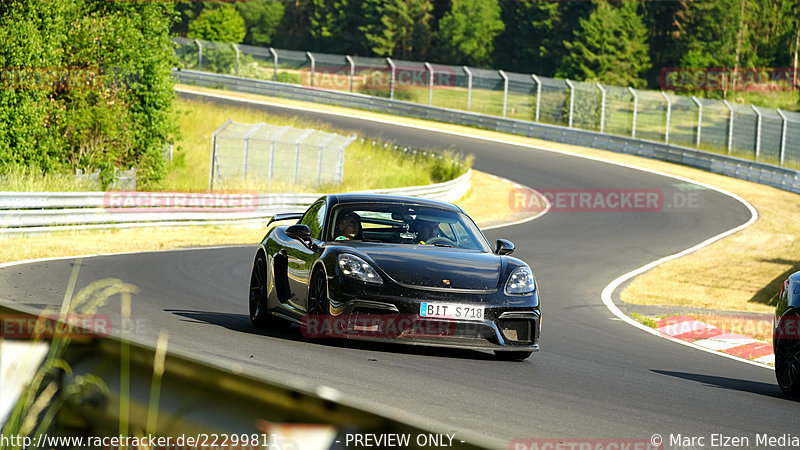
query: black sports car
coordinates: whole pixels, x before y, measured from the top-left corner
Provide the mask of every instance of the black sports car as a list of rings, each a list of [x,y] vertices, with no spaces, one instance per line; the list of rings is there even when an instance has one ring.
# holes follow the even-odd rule
[[[797,396],[800,392],[800,272],[794,272],[784,283],[781,290],[776,308],[773,335],[773,347],[775,358],[775,368],[776,378],[781,389],[787,395]]]
[[[509,255],[515,249],[511,242],[500,239],[493,250],[479,228],[460,208],[451,204],[417,198],[361,194],[338,194],[321,197],[304,213],[275,215],[270,222],[291,220],[297,223],[272,228],[261,242],[254,259],[249,292],[250,318],[255,325],[262,326],[291,322],[300,324],[304,335],[314,337],[342,337],[438,346],[493,350],[498,359],[523,360],[538,350],[541,313],[534,274],[526,263]]]

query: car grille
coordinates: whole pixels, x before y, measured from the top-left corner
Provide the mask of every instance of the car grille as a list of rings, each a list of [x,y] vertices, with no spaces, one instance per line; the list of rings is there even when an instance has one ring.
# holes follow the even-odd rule
[[[532,321],[528,320],[500,319],[498,322],[498,326],[505,340],[512,344],[530,344],[533,342],[532,327]]]

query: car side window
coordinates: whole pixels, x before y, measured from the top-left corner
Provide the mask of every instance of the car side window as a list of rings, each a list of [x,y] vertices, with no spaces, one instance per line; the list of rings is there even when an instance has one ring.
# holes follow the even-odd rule
[[[302,224],[307,225],[311,231],[312,238],[319,240],[321,236],[323,227],[326,208],[324,202],[317,202],[308,209],[299,223]]]

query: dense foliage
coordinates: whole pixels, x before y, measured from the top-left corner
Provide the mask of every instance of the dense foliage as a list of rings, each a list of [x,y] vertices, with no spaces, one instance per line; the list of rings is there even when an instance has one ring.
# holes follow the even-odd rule
[[[172,110],[174,95],[170,72],[175,57],[169,31],[175,18],[174,5],[157,2],[110,2],[99,0],[10,0],[0,3],[0,63],[3,87],[0,91],[0,174],[23,166],[42,172],[69,172],[79,169],[86,171],[101,170],[101,177],[106,183],[113,178],[114,170],[136,167],[140,185],[147,186],[157,182],[164,174],[163,150],[176,132]]]
[[[248,23],[248,33],[243,42],[281,48],[367,56],[380,56],[499,68],[513,71],[627,85],[657,87],[662,69],[686,67],[723,68],[736,70],[750,68],[796,68],[800,34],[800,0],[631,1],[617,0],[567,1],[475,0],[297,0],[289,2],[274,0],[256,0],[238,4],[237,8]],[[215,3],[181,5],[182,19],[173,31],[185,34],[190,23],[203,9],[224,7]],[[250,9],[261,11],[264,18],[257,26]]]

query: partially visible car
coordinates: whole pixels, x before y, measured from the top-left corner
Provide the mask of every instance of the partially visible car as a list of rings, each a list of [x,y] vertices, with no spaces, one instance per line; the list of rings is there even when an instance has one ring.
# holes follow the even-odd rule
[[[784,281],[779,296],[775,313],[773,333],[773,347],[775,358],[775,372],[777,381],[780,388],[786,395],[797,396],[800,392],[800,272],[795,272]]]

